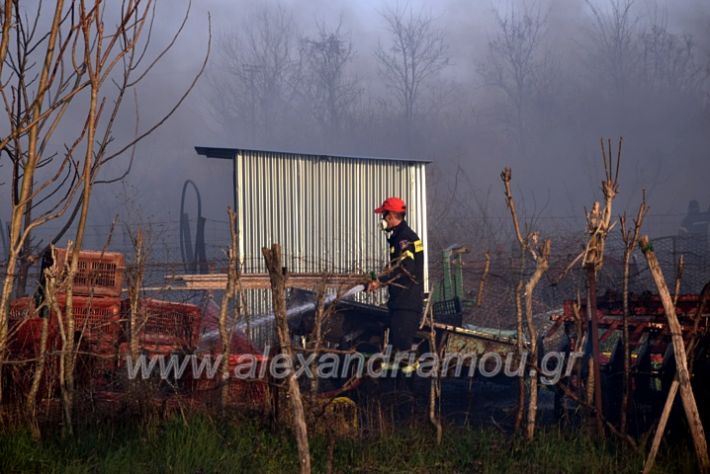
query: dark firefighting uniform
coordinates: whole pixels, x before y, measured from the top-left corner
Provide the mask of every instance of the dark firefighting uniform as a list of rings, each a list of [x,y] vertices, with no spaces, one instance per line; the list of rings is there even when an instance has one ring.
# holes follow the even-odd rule
[[[406,221],[402,221],[392,232],[388,239],[391,264],[395,265],[399,261],[399,267],[394,269],[389,273],[378,278],[380,282],[388,285],[389,298],[387,302],[390,316],[390,342],[396,350],[405,351],[411,348],[421,317],[423,306],[424,252],[423,244],[417,235],[408,225]]]

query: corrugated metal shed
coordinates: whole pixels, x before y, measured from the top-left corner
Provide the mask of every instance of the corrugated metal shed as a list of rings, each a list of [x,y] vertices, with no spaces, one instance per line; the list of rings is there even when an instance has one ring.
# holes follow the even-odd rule
[[[407,221],[427,244],[426,169],[427,161],[324,155],[229,148],[196,147],[197,153],[208,157],[234,160],[234,205],[237,210],[240,252],[244,272],[265,272],[261,248],[275,242],[281,243],[287,267],[294,272],[364,273],[382,268],[388,257],[385,238],[378,225],[378,217],[372,212],[387,196],[400,196],[407,202],[409,210]]]

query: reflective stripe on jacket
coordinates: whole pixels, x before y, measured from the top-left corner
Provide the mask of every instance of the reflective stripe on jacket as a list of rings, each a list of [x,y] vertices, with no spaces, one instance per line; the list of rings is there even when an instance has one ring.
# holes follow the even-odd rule
[[[423,304],[424,251],[424,245],[417,235],[408,225],[406,221],[402,221],[392,232],[388,239],[390,258],[393,266],[402,258],[399,268],[392,270],[389,274],[379,277],[380,282],[390,282],[389,289],[388,309],[403,309],[421,311]]]

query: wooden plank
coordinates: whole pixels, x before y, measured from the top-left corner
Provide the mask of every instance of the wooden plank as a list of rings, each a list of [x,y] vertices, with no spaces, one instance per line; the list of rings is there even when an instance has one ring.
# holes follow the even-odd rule
[[[691,433],[700,470],[705,473],[710,473],[710,461],[704,431],[691,385],[687,361],[685,345],[683,340],[681,326],[676,314],[675,307],[657,259],[647,236],[643,236],[640,240],[640,246],[646,258],[650,272],[658,289],[670,329],[676,364],[676,375],[679,381],[681,398]]]
[[[504,336],[501,336],[489,333],[441,323],[435,323],[434,326],[437,329],[470,337],[489,340],[505,344],[514,345],[517,339]]]
[[[655,435],[653,440],[651,449],[644,466],[643,474],[647,474],[651,472],[664,433],[679,386],[679,382],[676,376],[671,385]]]

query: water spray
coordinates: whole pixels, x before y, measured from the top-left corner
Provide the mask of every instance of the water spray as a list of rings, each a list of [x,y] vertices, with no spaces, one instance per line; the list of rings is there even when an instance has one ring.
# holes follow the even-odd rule
[[[257,329],[263,326],[273,323],[275,320],[275,314],[271,312],[256,317],[248,321],[241,321],[235,324],[231,324],[228,330],[231,331],[235,329],[242,331],[249,329]],[[339,297],[336,295],[327,295],[324,300],[324,307],[331,305],[337,300],[344,300],[349,299],[356,294],[365,290],[367,287],[363,284],[358,284],[349,289]],[[287,321],[311,310],[315,310],[317,302],[314,301],[298,305],[286,310],[286,315]],[[205,333],[201,336],[201,341],[208,341],[219,336],[219,328]]]

